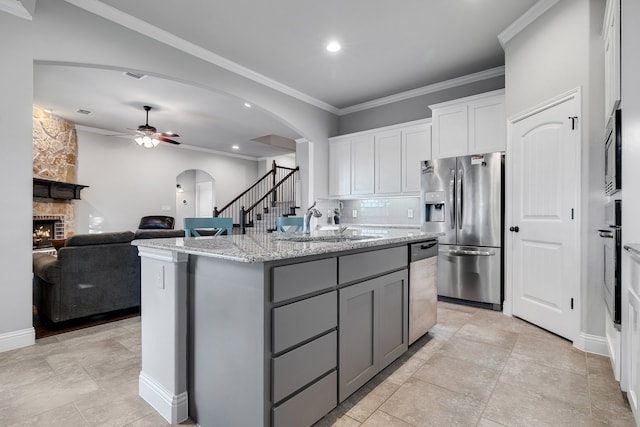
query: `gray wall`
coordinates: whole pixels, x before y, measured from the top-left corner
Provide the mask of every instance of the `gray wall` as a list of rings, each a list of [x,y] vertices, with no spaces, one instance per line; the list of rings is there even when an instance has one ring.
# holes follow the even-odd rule
[[[0,124],[3,134],[0,144],[4,153],[0,157],[0,179],[5,183],[2,200],[2,222],[7,225],[3,234],[5,246],[0,257],[0,270],[2,274],[0,281],[0,351],[31,344],[34,340],[32,324],[31,257],[31,248],[29,237],[31,233],[32,199],[32,102],[33,92],[32,39],[29,30],[31,22],[0,12],[0,39],[2,40],[3,66],[0,72]]]
[[[602,268],[601,242],[594,230],[603,222],[604,186],[604,158],[603,135],[604,131],[603,102],[603,60],[601,33],[604,10],[604,0],[562,0],[508,43],[505,49],[507,118],[529,109],[547,100],[577,87],[582,87],[582,166],[581,187],[582,204],[580,213],[582,246],[581,255],[582,270],[581,287],[581,332],[604,337],[604,305],[601,286]]]
[[[148,215],[169,215],[177,218],[185,216],[187,212],[176,212],[176,198],[183,198],[189,200],[191,216],[195,216],[195,186],[197,175],[192,171],[191,187],[184,187],[185,193],[176,193],[176,178],[187,169],[206,171],[215,181],[215,199],[224,205],[257,180],[257,161],[221,156],[163,144],[151,150],[143,149],[126,139],[114,138],[78,130],[78,157],[77,182],[90,186],[82,191],[82,199],[76,202],[76,233],[136,230],[140,217]],[[182,228],[181,223],[177,223],[175,228]]]
[[[338,133],[332,136],[362,131],[431,117],[432,113],[428,106],[434,104],[503,88],[505,87],[505,80],[503,75],[489,79],[419,96],[405,100],[372,108],[340,116]]]

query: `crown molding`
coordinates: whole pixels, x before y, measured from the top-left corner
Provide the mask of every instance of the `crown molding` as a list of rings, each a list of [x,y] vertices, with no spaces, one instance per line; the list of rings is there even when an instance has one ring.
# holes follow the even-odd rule
[[[505,67],[501,66],[495,68],[444,81],[430,85],[385,97],[348,107],[340,109],[338,113],[340,116],[392,103],[443,90],[500,76],[505,75]]]
[[[11,14],[18,17],[29,20],[32,20],[32,16],[22,4],[19,0],[0,0],[0,10]]]
[[[66,2],[134,31],[208,62],[287,95],[334,114],[338,114],[339,109],[331,105],[283,84],[223,57],[146,22],[123,12],[98,0],[65,0]],[[12,0],[0,0],[6,2]]]
[[[504,50],[505,45],[538,18],[561,0],[540,0],[528,10],[508,27],[498,35],[499,41]]]

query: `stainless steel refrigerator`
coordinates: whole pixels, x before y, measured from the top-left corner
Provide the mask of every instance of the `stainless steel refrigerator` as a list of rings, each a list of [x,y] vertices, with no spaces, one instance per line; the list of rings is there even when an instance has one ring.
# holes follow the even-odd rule
[[[433,160],[422,162],[421,189],[421,230],[445,233],[439,240],[437,295],[477,303],[496,310],[501,310],[502,298],[502,255],[504,157],[501,152]]]

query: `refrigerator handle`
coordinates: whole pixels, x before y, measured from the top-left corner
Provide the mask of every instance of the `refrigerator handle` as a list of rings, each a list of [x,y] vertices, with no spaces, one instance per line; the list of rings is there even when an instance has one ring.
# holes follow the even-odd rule
[[[454,178],[451,179],[449,183],[449,209],[451,221],[449,222],[451,223],[450,227],[451,229],[455,229],[455,211],[456,213],[455,196],[456,192],[455,191],[455,176],[454,174]]]
[[[462,227],[463,217],[463,188],[464,170],[462,166],[460,166],[457,176],[457,183],[458,187],[456,193],[456,203],[457,221],[458,227],[461,231]]]

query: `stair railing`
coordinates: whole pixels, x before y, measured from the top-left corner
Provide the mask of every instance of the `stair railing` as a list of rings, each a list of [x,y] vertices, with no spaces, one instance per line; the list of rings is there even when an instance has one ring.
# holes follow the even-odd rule
[[[257,221],[261,219],[263,215],[269,212],[270,207],[275,207],[278,201],[295,201],[295,173],[299,171],[299,167],[292,168],[279,166],[273,161],[271,169],[250,187],[220,209],[214,207],[213,217],[225,216],[233,218],[234,227],[239,227],[242,234],[246,234],[246,228],[255,226]],[[267,232],[267,227],[263,230],[253,230]],[[296,214],[293,208],[290,214]]]

